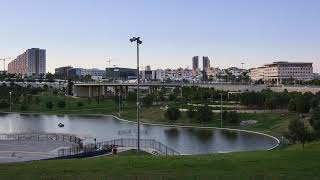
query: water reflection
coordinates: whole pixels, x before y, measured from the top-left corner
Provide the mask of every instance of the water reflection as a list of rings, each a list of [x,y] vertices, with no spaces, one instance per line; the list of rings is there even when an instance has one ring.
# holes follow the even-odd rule
[[[221,130],[219,131],[222,137],[224,137],[230,141],[236,141],[238,139],[239,133],[238,131],[226,130],[222,129],[224,130]]]
[[[137,138],[137,125],[134,123],[124,121],[120,121],[112,117],[90,116],[72,116],[62,115],[58,116],[54,115],[8,114],[0,113],[0,133],[11,133],[34,132],[63,133],[67,133],[74,134],[86,139],[90,139],[97,138],[97,141],[104,141],[121,138]],[[183,128],[178,127],[176,128],[151,125],[141,125],[141,138],[148,139],[154,139],[163,143],[171,147],[184,154],[197,154],[201,153],[238,151],[267,149],[272,147],[278,143],[272,138],[256,134],[243,132],[213,129]],[[59,122],[65,125],[63,128],[58,127]]]

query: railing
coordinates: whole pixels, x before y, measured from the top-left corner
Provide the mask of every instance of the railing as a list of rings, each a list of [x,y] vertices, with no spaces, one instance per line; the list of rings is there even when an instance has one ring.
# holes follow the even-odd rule
[[[180,153],[169,147],[153,139],[140,139],[140,147],[143,148],[150,148],[158,151],[165,155],[180,155]],[[106,141],[108,142],[103,142],[104,145],[111,145],[123,147],[129,147],[136,148],[138,143],[137,144],[137,139],[115,139],[117,140]]]
[[[59,157],[68,156],[73,156],[81,154],[85,155],[86,154],[91,155],[93,151],[94,152],[111,152],[111,149],[115,147],[127,147],[135,149],[137,146],[137,139],[117,139],[108,141],[105,142],[101,142],[93,144],[89,144],[85,145],[82,147],[75,147],[63,149],[58,150],[58,155]],[[156,153],[164,155],[180,155],[180,153],[169,147],[155,140],[151,139],[141,139],[140,142],[140,146],[143,150],[143,148],[148,148],[152,149],[156,151]]]
[[[29,140],[34,141],[58,141],[69,142],[74,143],[80,145],[81,141],[81,139],[73,135],[67,134],[46,133],[45,133],[21,133],[17,134],[0,134],[0,140],[8,140],[25,141]]]

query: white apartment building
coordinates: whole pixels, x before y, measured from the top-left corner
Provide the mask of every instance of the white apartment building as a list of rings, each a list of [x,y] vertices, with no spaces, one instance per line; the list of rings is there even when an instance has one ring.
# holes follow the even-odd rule
[[[22,54],[8,64],[8,73],[11,74],[19,74],[24,76],[28,76],[44,74],[46,73],[46,49],[33,48],[27,50]]]
[[[312,63],[304,62],[294,62],[278,61],[280,62],[276,62],[269,64],[267,64],[262,67],[251,69],[249,74],[252,80],[256,81],[261,79],[262,80],[266,82],[274,82],[278,84],[280,84],[287,80],[291,78],[298,80],[305,81],[314,79],[313,78],[313,70]]]

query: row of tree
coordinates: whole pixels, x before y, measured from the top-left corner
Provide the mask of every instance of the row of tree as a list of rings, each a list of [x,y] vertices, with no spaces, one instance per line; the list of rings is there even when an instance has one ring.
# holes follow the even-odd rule
[[[196,108],[189,108],[186,114],[187,114],[188,118],[191,119],[198,120],[196,121],[203,123],[205,122],[209,122],[213,120],[214,115],[211,108],[207,106],[200,106]],[[231,124],[239,124],[240,119],[238,113],[234,111],[223,111],[222,116],[224,122]],[[179,109],[176,107],[168,107],[165,113],[165,117],[169,120],[177,120],[181,117],[181,113]],[[221,120],[220,117],[219,120]]]
[[[312,109],[318,107],[320,99],[320,93],[319,93],[315,95],[309,92],[305,93],[291,92],[286,91],[282,92],[274,92],[270,90],[264,90],[260,92],[246,92],[241,94],[240,97],[240,101],[241,105],[244,105],[250,107],[258,108],[277,109],[286,109],[286,108],[290,111],[294,111],[300,113],[307,113]]]

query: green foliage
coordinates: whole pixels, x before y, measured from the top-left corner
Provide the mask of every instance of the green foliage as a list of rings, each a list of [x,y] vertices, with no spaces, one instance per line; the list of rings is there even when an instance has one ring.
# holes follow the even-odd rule
[[[131,102],[135,102],[137,97],[136,93],[130,92],[129,92],[127,96],[126,100]]]
[[[193,118],[196,116],[196,112],[194,108],[188,108],[187,113],[188,118],[192,119]]]
[[[49,85],[45,84],[44,83],[43,88],[46,92],[47,91],[49,87],[47,86]]]
[[[169,101],[175,101],[177,99],[177,95],[173,93],[170,93],[169,96]]]
[[[213,118],[213,114],[211,108],[207,106],[200,106],[197,110],[197,119],[202,122],[207,122],[212,120]]]
[[[78,106],[80,107],[84,105],[82,102],[78,102],[77,105]]]
[[[148,106],[147,107],[152,105],[154,100],[154,97],[150,94],[148,94],[148,95],[143,98],[142,97],[142,102],[144,106]]]
[[[165,115],[165,117],[170,120],[176,120],[180,118],[181,114],[179,109],[175,107],[170,107],[166,110]]]
[[[63,100],[59,100],[57,103],[57,107],[61,108],[65,108],[66,104],[67,103]]]
[[[1,99],[0,102],[0,107],[1,109],[8,108],[9,108],[10,104],[4,99]]]
[[[314,109],[312,113],[312,115],[310,119],[310,124],[317,133],[318,134],[320,134],[320,108],[318,107]]]
[[[26,104],[22,104],[20,107],[21,112],[22,111],[26,111],[28,109],[28,105]]]
[[[295,144],[297,142],[303,143],[302,144],[303,148],[304,146],[304,144],[309,140],[311,136],[310,132],[309,132],[307,127],[302,120],[296,119],[292,120],[291,120],[288,126],[288,131],[285,135],[291,142]]]
[[[308,113],[310,109],[310,105],[307,99],[304,98],[306,97],[301,96],[297,98],[296,99],[296,112],[301,113]]]
[[[52,101],[48,101],[46,104],[46,106],[48,109],[52,109],[54,105]]]
[[[240,120],[239,118],[239,114],[235,111],[229,111],[226,116],[226,119],[228,123],[233,124],[239,124]]]

